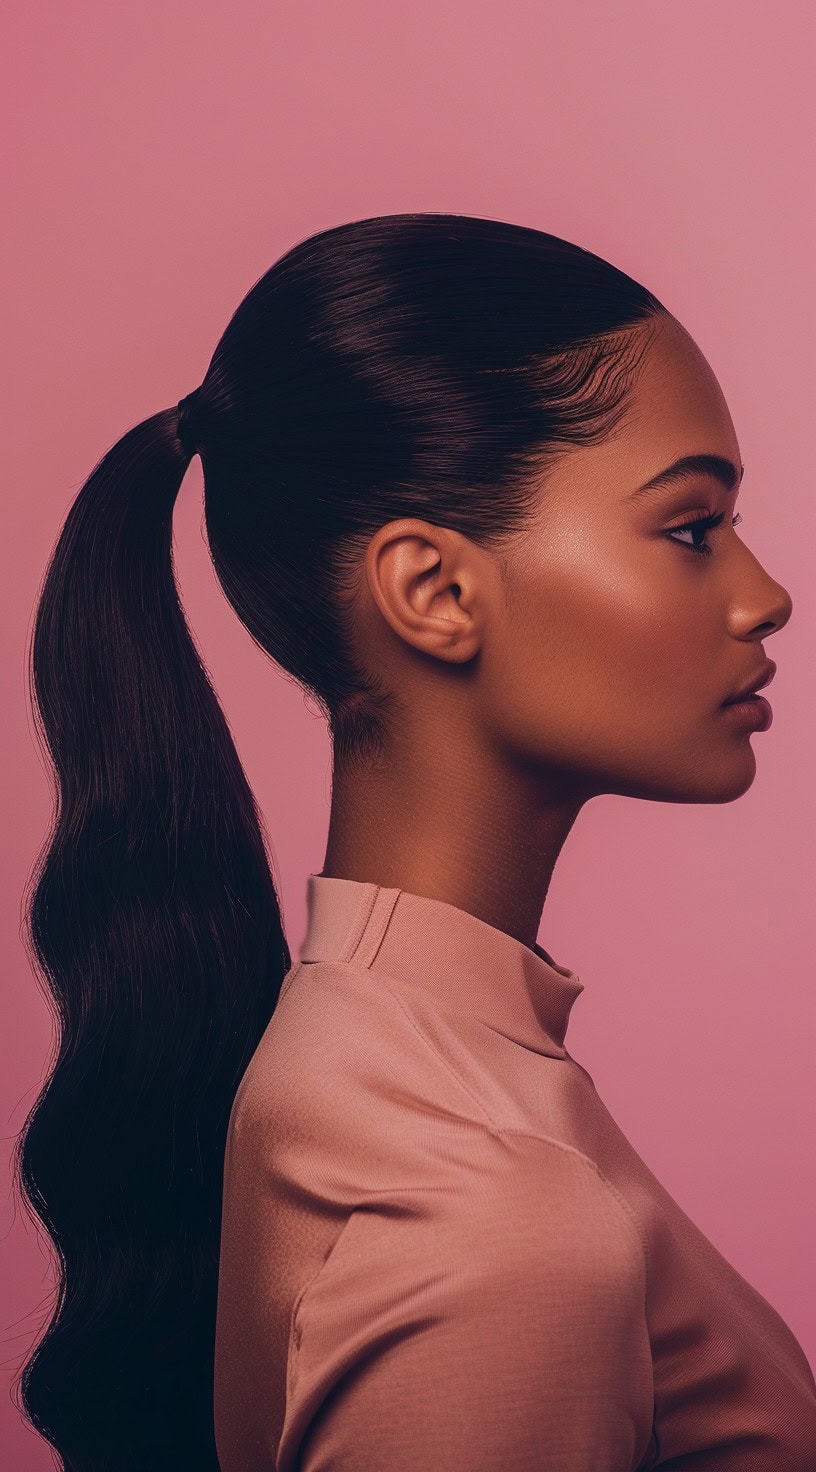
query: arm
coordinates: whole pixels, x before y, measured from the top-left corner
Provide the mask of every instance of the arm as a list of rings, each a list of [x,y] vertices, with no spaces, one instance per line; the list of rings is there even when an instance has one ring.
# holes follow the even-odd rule
[[[466,1189],[392,1192],[353,1211],[318,1276],[305,1289],[294,1309],[287,1381],[287,1410],[276,1472],[539,1472],[619,1472],[636,1466],[649,1441],[652,1419],[652,1361],[645,1315],[645,1258],[637,1229],[618,1197],[583,1156],[530,1136],[504,1137],[514,1165],[503,1180],[476,1172]]]

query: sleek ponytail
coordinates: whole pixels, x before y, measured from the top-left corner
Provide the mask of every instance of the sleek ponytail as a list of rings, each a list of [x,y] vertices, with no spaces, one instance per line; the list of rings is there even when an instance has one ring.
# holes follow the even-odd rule
[[[44,734],[59,778],[58,815],[30,909],[30,936],[56,1005],[61,1036],[56,1063],[25,1134],[20,1163],[26,1191],[57,1245],[63,1273],[57,1310],[22,1379],[25,1407],[34,1424],[59,1450],[68,1470],[217,1468],[212,1429],[213,1328],[215,1315],[223,1160],[230,1107],[238,1082],[271,1014],[290,959],[259,817],[222,711],[189,633],[177,596],[171,553],[172,510],[189,457],[176,437],[176,409],[155,415],[126,434],[98,464],[73,504],[47,572],[33,640],[33,680]]]
[[[193,446],[202,454],[207,538],[219,582],[250,635],[326,713],[336,764],[363,762],[383,748],[401,715],[400,692],[384,688],[354,642],[349,614],[360,557],[373,531],[395,518],[416,515],[498,548],[546,495],[546,470],[569,447],[597,443],[614,433],[662,304],[626,274],[579,246],[527,227],[467,215],[403,214],[353,221],[300,241],[260,278],[236,310],[182,419],[170,408],[130,430],[97,464],[71,509],[47,572],[33,640],[33,691],[58,781],[56,819],[29,909],[32,953],[54,1001],[59,1031],[57,1059],[20,1137],[17,1166],[25,1194],[56,1245],[61,1275],[54,1316],[21,1376],[24,1411],[72,1472],[205,1472],[218,1467],[213,1428],[213,1366],[223,1163],[230,1112],[240,1078],[272,1016],[290,959],[262,824],[225,720],[178,603],[171,556],[172,509]]]

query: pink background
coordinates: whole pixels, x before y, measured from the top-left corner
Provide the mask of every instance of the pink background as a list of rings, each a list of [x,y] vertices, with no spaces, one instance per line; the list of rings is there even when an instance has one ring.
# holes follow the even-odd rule
[[[539,937],[559,962],[578,970],[586,989],[571,1018],[569,1043],[637,1151],[717,1247],[779,1310],[816,1364],[814,977],[814,625],[813,344],[814,338],[813,79],[816,9],[739,0],[398,3],[213,3],[15,4],[4,6],[6,130],[4,284],[5,518],[2,633],[5,646],[4,1008],[0,1073],[3,1144],[9,1152],[48,1063],[53,1025],[21,944],[22,894],[50,821],[51,795],[25,696],[26,651],[41,574],[70,503],[98,457],[127,428],[196,387],[229,316],[256,278],[298,239],[345,220],[411,209],[493,216],[548,230],[595,250],[648,285],[689,329],[713,365],[730,407],[746,467],[740,533],[794,599],[793,619],[766,647],[778,664],[772,732],[751,737],[759,765],[752,789],[732,805],[684,807],[605,797],[585,809],[557,865]],[[322,867],[330,793],[329,744],[323,723],[250,641],[217,587],[201,532],[201,471],[196,459],[182,489],[175,521],[181,595],[271,828],[292,952],[303,936],[305,875]],[[9,1385],[44,1319],[53,1280],[51,1259],[9,1188],[2,1226],[2,1364]],[[4,1392],[0,1440],[17,1472],[53,1466],[46,1444],[27,1429]]]

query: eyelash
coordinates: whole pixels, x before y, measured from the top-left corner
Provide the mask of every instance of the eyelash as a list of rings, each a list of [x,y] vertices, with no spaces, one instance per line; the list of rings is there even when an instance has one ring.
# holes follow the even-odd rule
[[[691,531],[698,528],[704,532],[719,526],[724,519],[724,512],[717,515],[706,515],[694,518],[683,525],[671,529],[665,534],[673,540],[676,533],[683,531]],[[700,544],[684,542],[679,544],[687,547],[697,554],[706,556],[711,554],[712,548],[704,542]],[[743,520],[739,511],[732,519],[732,526],[736,527]]]

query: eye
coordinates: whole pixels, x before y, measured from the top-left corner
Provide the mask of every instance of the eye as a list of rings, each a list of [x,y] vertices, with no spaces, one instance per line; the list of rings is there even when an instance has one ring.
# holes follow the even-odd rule
[[[704,515],[693,518],[681,526],[670,529],[666,534],[669,538],[674,539],[679,533],[691,532],[693,538],[695,531],[703,534],[707,531],[716,528],[724,519],[724,512],[717,515]],[[704,541],[698,542],[694,541],[682,544],[700,555],[711,555],[712,548]],[[736,527],[743,520],[739,511],[732,519],[732,526]]]

